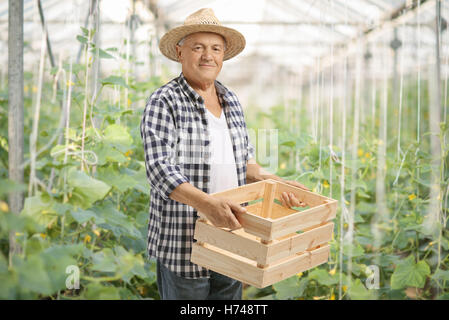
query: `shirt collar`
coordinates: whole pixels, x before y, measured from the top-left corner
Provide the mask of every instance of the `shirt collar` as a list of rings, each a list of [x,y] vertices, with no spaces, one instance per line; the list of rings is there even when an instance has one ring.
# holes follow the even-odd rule
[[[189,85],[182,72],[181,72],[179,77],[178,78],[178,82],[181,88],[187,96],[193,100],[194,102],[198,102],[199,104],[198,106],[204,103],[204,99]],[[215,81],[215,85],[217,92],[217,93],[221,99],[226,100],[227,95],[229,94],[229,90],[220,82],[216,80]]]

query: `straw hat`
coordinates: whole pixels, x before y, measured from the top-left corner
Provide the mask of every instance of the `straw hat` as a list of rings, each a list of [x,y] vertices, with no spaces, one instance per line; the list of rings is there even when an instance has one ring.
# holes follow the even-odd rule
[[[216,17],[212,9],[204,8],[195,12],[186,18],[183,25],[172,29],[165,34],[160,41],[159,46],[161,52],[168,58],[175,61],[178,61],[176,49],[177,43],[187,35],[198,32],[211,32],[222,35],[226,41],[226,49],[223,60],[227,60],[237,55],[244,49],[246,42],[244,36],[239,32],[231,28],[222,26]]]

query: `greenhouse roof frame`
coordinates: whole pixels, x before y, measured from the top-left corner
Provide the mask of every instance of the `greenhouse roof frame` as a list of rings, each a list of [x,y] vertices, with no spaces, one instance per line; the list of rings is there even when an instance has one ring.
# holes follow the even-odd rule
[[[336,55],[335,49],[342,50],[346,47],[348,54],[352,52],[351,46],[357,41],[370,42],[374,34],[381,34],[381,44],[388,44],[393,36],[392,29],[404,27],[420,28],[426,39],[433,31],[428,19],[433,13],[432,8],[438,0],[362,0],[357,2],[345,0],[331,0],[327,2],[312,0],[293,1],[289,0],[249,0],[244,2],[233,0],[226,1],[210,0],[109,0],[112,7],[120,3],[141,3],[144,9],[136,13],[142,21],[141,25],[149,30],[156,26],[157,31],[149,32],[159,40],[161,36],[167,29],[180,24],[186,16],[201,7],[211,7],[224,25],[241,30],[247,39],[247,47],[241,55],[250,56],[256,52],[270,61],[288,67],[295,71],[312,68],[317,60],[331,60],[330,55]],[[75,0],[62,2],[55,0],[41,0],[54,52],[60,52],[62,48],[69,48],[68,32],[75,38],[79,26],[83,26],[87,12],[86,7],[90,0]],[[36,0],[24,0],[25,41],[32,42],[30,47],[37,51],[40,41],[33,24],[40,23],[36,9]],[[124,10],[128,10],[128,16],[117,19],[106,14],[101,16],[101,24],[112,26],[125,26],[130,14],[129,7],[123,6]],[[0,0],[0,30],[7,28],[7,0]],[[82,7],[83,14],[78,14],[77,18],[65,15],[70,7],[68,3]],[[118,33],[103,27],[102,36],[104,43],[109,43]],[[405,9],[411,17],[404,23],[390,23],[403,15]],[[443,17],[449,16],[449,5],[443,4]],[[421,7],[421,21],[415,20],[417,7]],[[0,35],[0,48],[4,47],[7,39]],[[442,41],[444,46],[448,46],[448,41],[443,32]],[[64,27],[71,31],[59,32]],[[443,57],[447,50],[442,50]],[[146,35],[148,40],[152,35]]]

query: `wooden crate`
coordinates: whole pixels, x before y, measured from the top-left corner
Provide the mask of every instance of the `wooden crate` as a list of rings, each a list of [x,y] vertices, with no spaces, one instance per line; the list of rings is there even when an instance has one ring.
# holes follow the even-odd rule
[[[236,214],[243,228],[234,231],[224,228],[217,228],[207,221],[202,213],[196,223],[194,238],[198,241],[193,244],[191,262],[251,285],[262,288],[319,265],[327,262],[330,248],[329,243],[333,230],[334,225],[331,221],[336,217],[337,201],[275,180],[268,179],[263,181],[212,194],[212,196],[227,198],[239,204],[256,201],[246,207],[248,213]],[[275,199],[280,202],[280,196],[284,192],[291,192],[301,201],[308,205],[300,211],[288,208],[276,203]]]

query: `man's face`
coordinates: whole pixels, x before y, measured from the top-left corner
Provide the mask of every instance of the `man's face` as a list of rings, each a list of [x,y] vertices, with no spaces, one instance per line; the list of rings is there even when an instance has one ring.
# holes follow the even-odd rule
[[[179,60],[182,65],[182,71],[186,78],[196,83],[207,83],[215,80],[220,72],[222,67],[225,48],[225,43],[223,37],[217,34],[205,32],[200,32],[189,35],[181,46],[177,45],[176,47]]]

